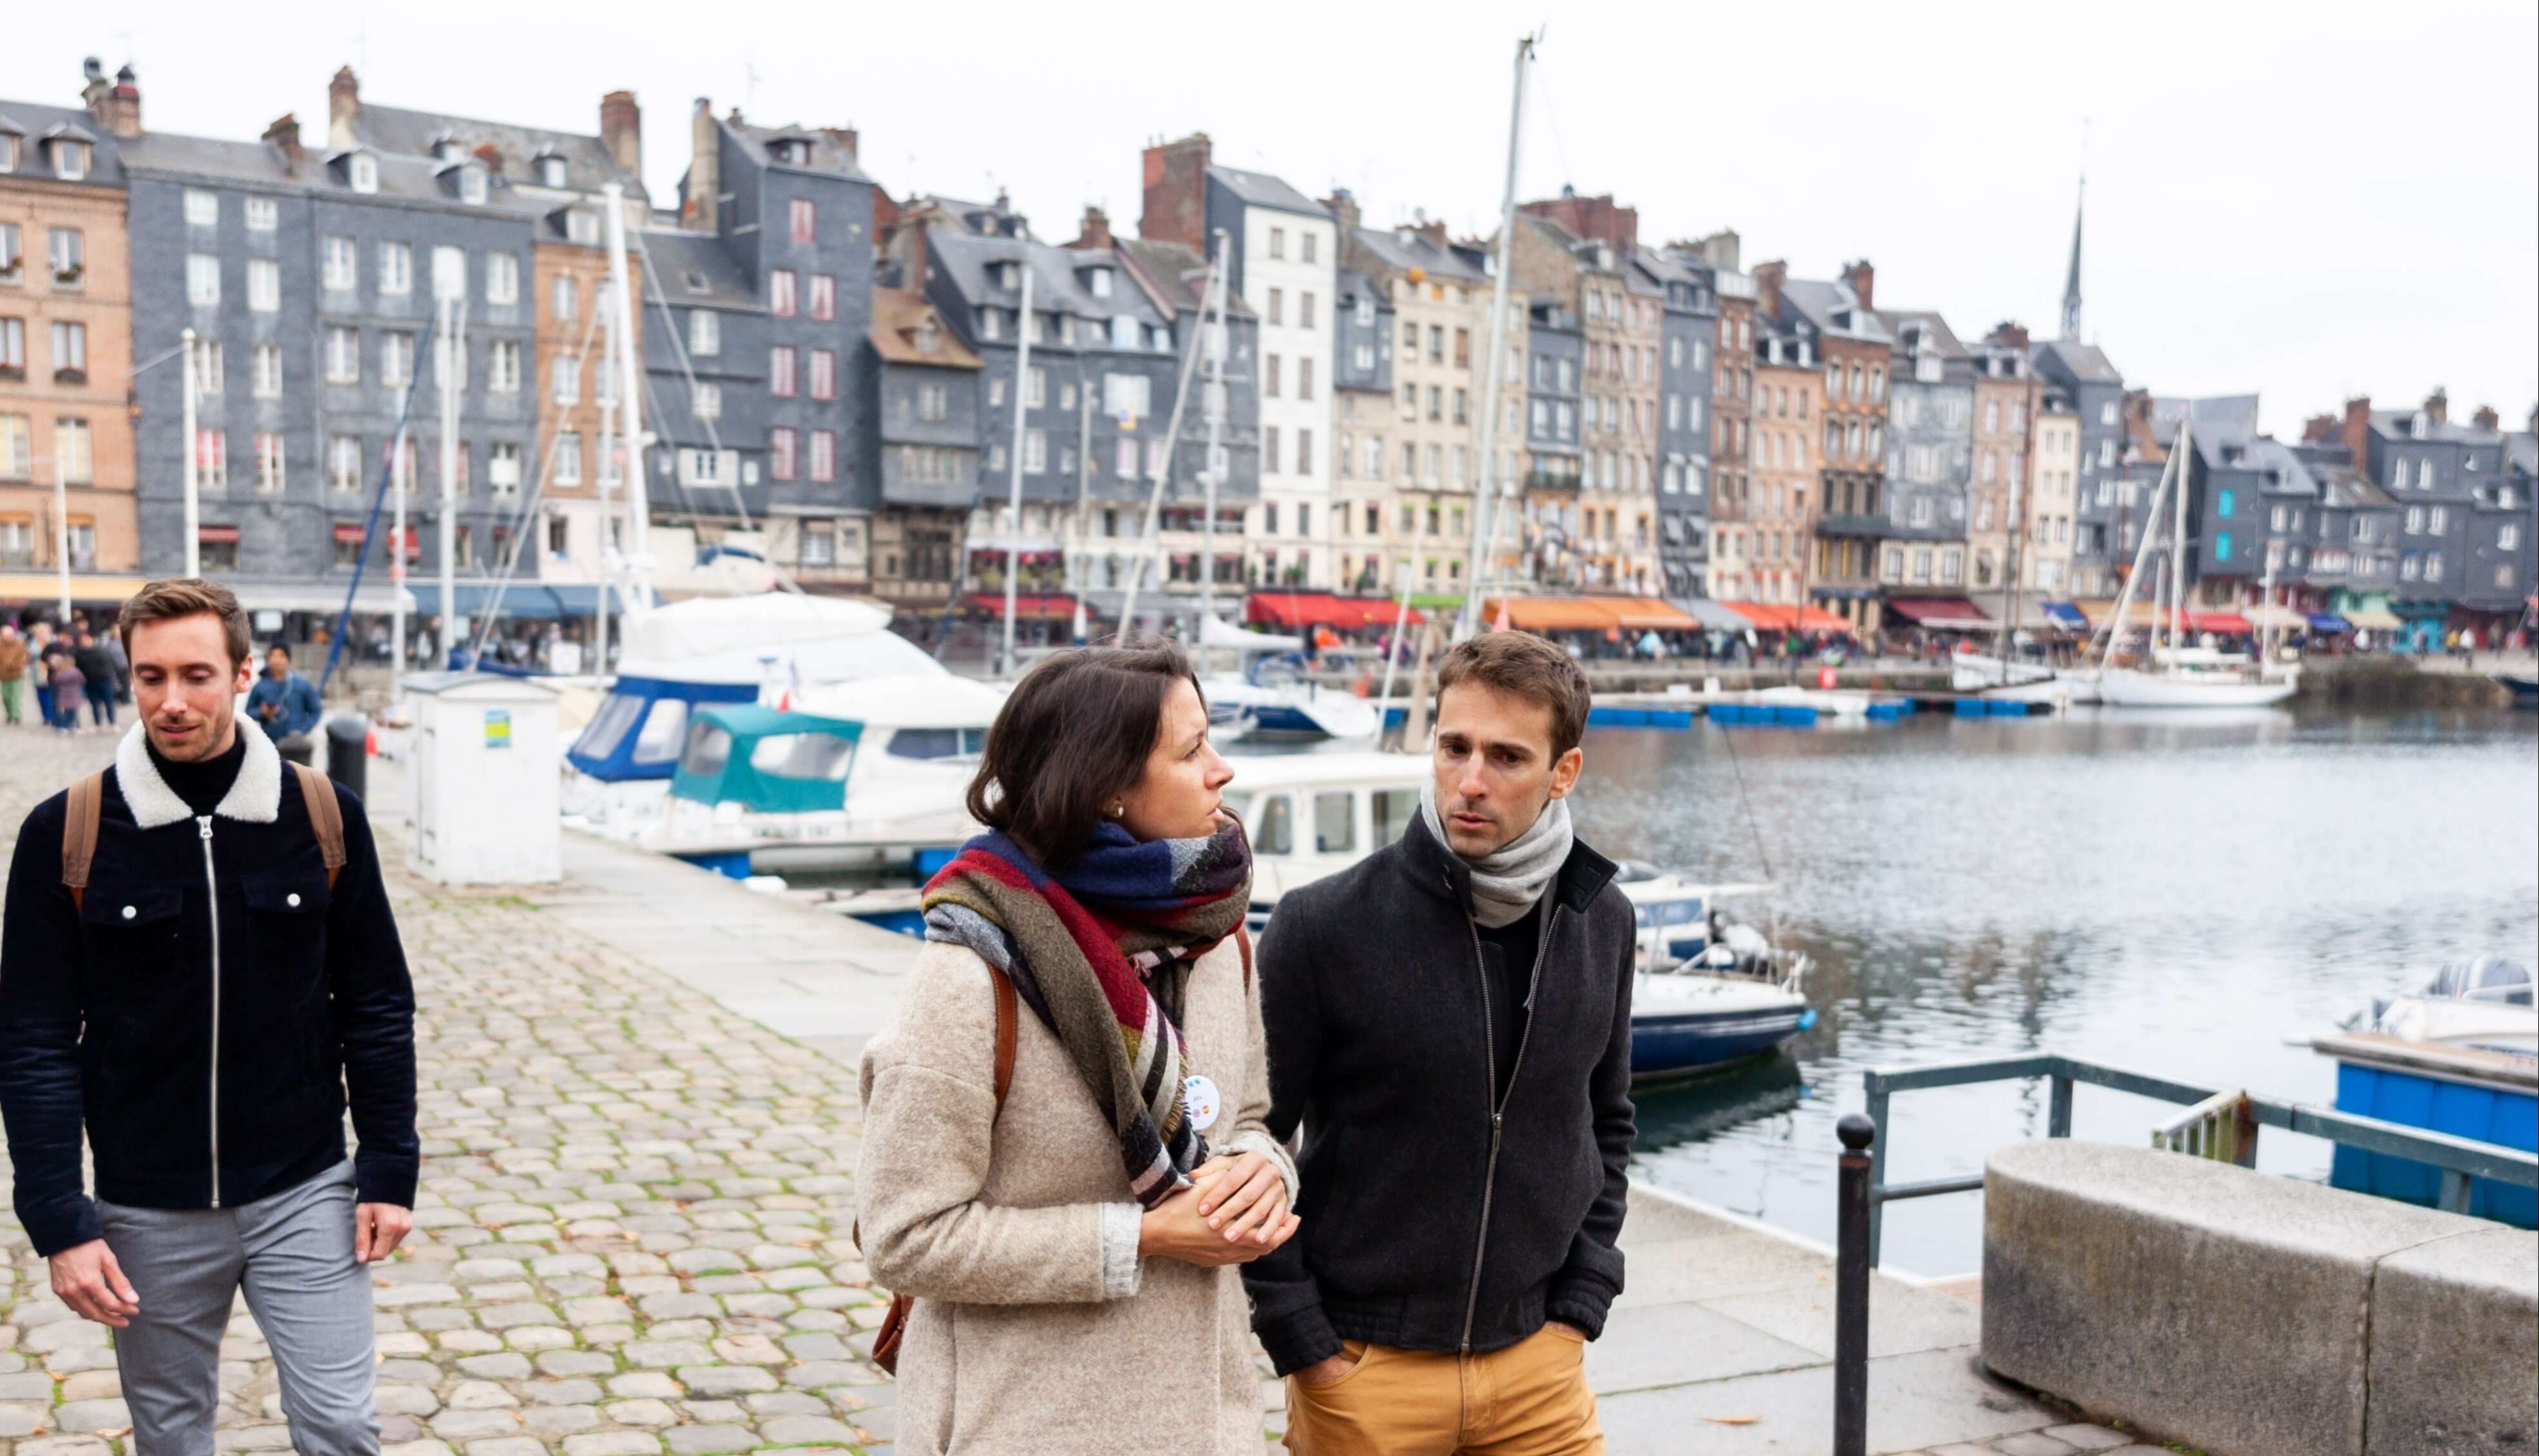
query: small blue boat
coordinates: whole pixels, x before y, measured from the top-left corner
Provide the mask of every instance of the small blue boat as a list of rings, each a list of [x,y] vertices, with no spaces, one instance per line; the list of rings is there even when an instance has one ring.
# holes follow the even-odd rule
[[[2419,993],[2378,1002],[2343,1034],[2313,1038],[2312,1046],[2338,1063],[2336,1107],[2343,1111],[2528,1151],[2539,1151],[2539,1011],[2529,971],[2513,962],[2493,957],[2446,966]],[[2437,1202],[2441,1175],[2427,1163],[2340,1144],[2334,1152],[2330,1181],[2337,1187],[2428,1206]],[[2468,1213],[2523,1227],[2539,1226],[2539,1191],[2473,1180]]]
[[[1633,1080],[1655,1081],[1699,1075],[1769,1053],[1817,1021],[1802,988],[1809,962],[1806,956],[1780,948],[1750,926],[1727,922],[1718,908],[1719,900],[1769,891],[1768,884],[1702,885],[1637,862],[1623,862],[1618,884],[1633,905],[1639,928],[1638,976],[1634,984],[1631,1024]]]

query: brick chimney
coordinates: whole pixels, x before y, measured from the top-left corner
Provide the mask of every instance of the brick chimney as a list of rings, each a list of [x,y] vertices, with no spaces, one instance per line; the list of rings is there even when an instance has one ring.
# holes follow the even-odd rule
[[[1411,228],[1412,233],[1441,249],[1450,246],[1447,228],[1443,220],[1428,220],[1422,212],[1417,216]]]
[[[2345,405],[2340,437],[2357,468],[2364,468],[2367,461],[2370,404],[2369,396],[2348,398]]]
[[[642,134],[641,111],[634,92],[621,90],[604,94],[600,104],[600,137],[620,171],[640,180],[642,173]]]
[[[2423,411],[2435,425],[2447,424],[2447,398],[2445,388],[2438,386],[2424,400]]]
[[[2341,438],[2341,422],[2338,416],[2331,414],[2322,414],[2306,418],[2301,439],[2304,444],[2330,444],[2339,443]]]
[[[1554,222],[1579,239],[1605,243],[1620,253],[1636,250],[1637,209],[1616,206],[1611,193],[1583,198],[1565,186],[1560,197],[1521,204],[1521,211]]]
[[[328,90],[329,107],[328,147],[330,151],[344,151],[356,146],[355,128],[360,108],[357,77],[351,67],[343,66],[331,79]]]
[[[1100,207],[1088,204],[1084,209],[1078,237],[1066,246],[1071,248],[1109,250],[1116,245],[1108,224],[1107,215]]]
[[[2016,321],[2006,320],[1995,325],[1987,337],[1987,342],[1995,345],[2016,349],[2024,353],[2030,347],[2029,333],[2025,326]]]
[[[683,186],[682,224],[686,227],[710,233],[720,233],[720,127],[712,111],[710,99],[700,97],[693,107],[691,132],[692,160]]]
[[[1734,229],[1727,229],[1705,237],[1692,244],[1695,251],[1712,267],[1736,271],[1741,268],[1742,248],[1742,238]]]
[[[93,118],[103,123],[104,107],[111,90],[100,58],[91,56],[84,59],[83,66],[84,83],[80,93],[82,103]]]
[[[901,214],[893,236],[892,251],[899,265],[900,287],[923,298],[926,291],[930,262],[928,231],[939,212],[931,202],[912,201]]]
[[[1345,256],[1351,244],[1350,235],[1360,226],[1361,212],[1352,192],[1345,188],[1336,188],[1323,203],[1333,214],[1340,241],[1340,252]]]
[[[1874,295],[1875,271],[1870,261],[1862,259],[1847,263],[1842,272],[1842,281],[1851,288],[1863,308],[1875,310]]]
[[[853,127],[819,127],[818,132],[833,145],[846,154],[850,161],[859,164],[859,130]]]
[[[2497,432],[2500,427],[2500,414],[2492,405],[2482,405],[2473,413],[2472,422],[2475,428],[2481,431],[2490,433]]]
[[[260,138],[267,144],[276,148],[283,157],[286,174],[297,174],[305,159],[299,124],[294,113],[286,113],[269,124]]]
[[[470,155],[485,167],[499,185],[504,173],[504,158],[500,148],[491,143],[484,143],[476,147]]]
[[[1786,278],[1787,266],[1785,261],[1777,260],[1757,265],[1753,274],[1757,287],[1756,312],[1766,318],[1777,317],[1781,291]]]
[[[1145,148],[1142,158],[1143,204],[1139,224],[1139,238],[1178,243],[1206,253],[1205,174],[1213,153],[1207,134],[1198,131],[1186,138]]]
[[[125,139],[138,138],[143,134],[141,101],[133,68],[128,63],[117,71],[113,84],[91,108],[96,118],[111,135]]]

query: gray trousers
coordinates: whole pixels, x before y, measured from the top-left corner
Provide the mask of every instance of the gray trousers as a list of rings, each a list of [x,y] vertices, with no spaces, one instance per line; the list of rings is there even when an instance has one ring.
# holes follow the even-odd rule
[[[375,1456],[380,1445],[374,1401],[376,1379],[372,1289],[368,1267],[353,1262],[355,1180],[350,1161],[293,1188],[235,1210],[166,1211],[98,1203],[105,1240],[139,1298],[140,1312],[114,1338],[124,1400],[132,1417],[136,1456],[213,1456],[220,1400],[220,1348],[240,1288],[271,1351],[295,1448],[304,1456]]]

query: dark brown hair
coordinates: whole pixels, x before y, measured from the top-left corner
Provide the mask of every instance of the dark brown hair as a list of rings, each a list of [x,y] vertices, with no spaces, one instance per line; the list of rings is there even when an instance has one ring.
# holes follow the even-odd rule
[[[1085,847],[1110,806],[1138,784],[1161,731],[1161,710],[1175,679],[1200,686],[1187,655],[1170,642],[1128,647],[1090,647],[1055,652],[1026,674],[1006,699],[988,733],[981,762],[967,793],[966,807],[976,820],[1010,837],[1049,866],[1063,866]]]
[[[128,656],[131,651],[133,631],[140,625],[205,614],[216,616],[221,622],[232,668],[246,659],[252,650],[247,617],[233,591],[219,583],[205,579],[188,578],[154,580],[123,602],[117,620],[117,630]]]
[[[1580,743],[1589,715],[1591,692],[1586,674],[1562,649],[1541,637],[1517,631],[1483,633],[1453,646],[1440,659],[1437,682],[1440,705],[1447,689],[1464,682],[1486,687],[1549,708],[1551,715],[1551,757],[1556,760]]]

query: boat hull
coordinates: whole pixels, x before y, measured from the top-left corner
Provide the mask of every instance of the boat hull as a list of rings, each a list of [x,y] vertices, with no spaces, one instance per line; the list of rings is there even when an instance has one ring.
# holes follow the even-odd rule
[[[2015,662],[2005,665],[1999,659],[1976,653],[1959,653],[1952,660],[1952,686],[1957,691],[2005,701],[2062,703],[2068,705],[2091,705],[2100,702],[2095,672],[2053,668],[2038,663]]]
[[[2276,706],[2296,695],[2297,683],[2274,681],[2241,682],[2145,673],[2115,668],[2104,673],[2097,686],[2103,703],[2121,707],[2182,707],[2236,708]]]
[[[2527,1151],[2539,1151],[2539,1088],[2532,1085],[2525,1061],[2490,1053],[2468,1052],[2382,1036],[2319,1037],[2313,1045],[2337,1061],[2337,1110]],[[2436,1205],[2442,1176],[2435,1166],[2340,1144],[2333,1152],[2330,1182],[2335,1187],[2425,1206]],[[2471,1180],[2469,1213],[2523,1227],[2539,1227],[2539,1191],[2479,1180]]]
[[[1631,1023],[1631,1072],[1635,1081],[1691,1075],[1771,1052],[1799,1033],[1813,1017],[1804,1004],[1765,1010],[1731,1010],[1650,1015],[1634,1014]]]

